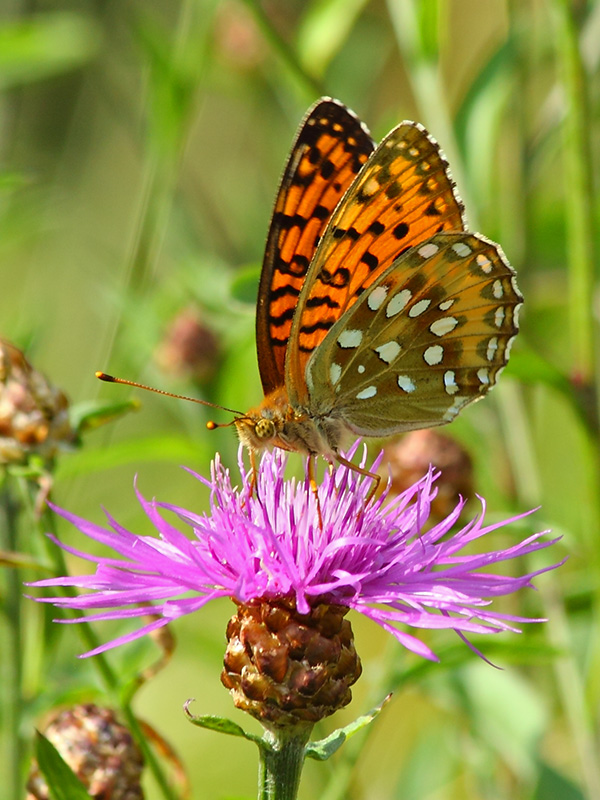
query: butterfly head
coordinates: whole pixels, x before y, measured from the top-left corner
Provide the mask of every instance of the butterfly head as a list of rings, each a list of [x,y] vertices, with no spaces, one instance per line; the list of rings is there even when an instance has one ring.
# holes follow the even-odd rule
[[[237,418],[234,421],[240,440],[247,448],[253,451],[260,451],[274,444],[277,437],[277,428],[273,420],[267,419],[263,417],[257,419],[253,413],[245,416]]]
[[[283,391],[278,391],[268,395],[259,406],[238,417],[233,420],[242,443],[252,451],[260,451],[274,446],[285,447],[281,440],[281,436],[285,430],[287,420],[290,415],[289,405],[287,401],[287,394]]]

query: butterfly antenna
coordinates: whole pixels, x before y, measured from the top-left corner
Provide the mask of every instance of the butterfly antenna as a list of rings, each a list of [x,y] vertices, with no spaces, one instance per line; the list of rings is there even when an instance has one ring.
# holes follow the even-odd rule
[[[216,430],[216,429],[229,427],[237,421],[243,417],[237,417],[229,422],[225,423],[217,423],[211,420],[207,421],[206,425],[207,429],[212,430]],[[229,409],[224,409],[227,410]]]
[[[177,399],[181,399],[235,414],[236,420],[245,417],[241,412],[204,400],[155,388],[141,383],[113,376],[98,370],[94,375],[102,381],[130,386]],[[211,421],[207,422],[207,428],[211,430],[222,427],[227,427],[235,423],[235,419],[227,423],[215,423]]]

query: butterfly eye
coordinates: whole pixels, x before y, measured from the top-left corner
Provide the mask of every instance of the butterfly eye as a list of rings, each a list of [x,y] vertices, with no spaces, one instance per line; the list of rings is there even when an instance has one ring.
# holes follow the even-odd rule
[[[263,440],[275,438],[276,432],[275,426],[272,420],[261,418],[255,425],[254,431],[257,438]]]

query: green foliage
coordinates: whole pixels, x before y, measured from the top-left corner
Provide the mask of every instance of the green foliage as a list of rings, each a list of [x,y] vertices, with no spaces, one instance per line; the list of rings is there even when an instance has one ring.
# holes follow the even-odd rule
[[[245,731],[243,728],[227,718],[221,717],[214,715],[192,715],[189,710],[190,700],[184,706],[185,713],[192,724],[205,729],[237,737],[245,738],[262,746],[260,737],[258,737]]]
[[[65,12],[53,13],[33,16],[28,19],[17,20],[0,24],[0,89],[28,83],[80,68],[82,64],[92,59],[100,48],[100,29],[92,17]]]
[[[326,738],[321,740],[310,742],[306,747],[306,757],[319,761],[324,761],[328,759],[350,738],[363,730],[375,720],[383,708],[389,701],[391,696],[389,694],[379,705],[372,709],[369,713],[362,715],[352,722],[340,729],[336,730]]]
[[[49,531],[77,550],[83,544],[66,524],[37,512],[47,490],[56,503],[100,523],[100,504],[131,531],[148,532],[131,490],[135,472],[144,495],[203,512],[208,496],[178,468],[181,463],[205,474],[216,449],[233,464],[237,446],[232,430],[206,431],[206,420],[230,421],[228,413],[94,381],[96,368],[242,411],[262,398],[254,354],[253,312],[260,262],[277,183],[296,125],[320,92],[350,104],[379,139],[402,118],[419,119],[440,142],[451,164],[471,227],[499,242],[516,269],[525,304],[511,361],[496,390],[448,428],[474,458],[476,491],[487,498],[492,519],[539,505],[543,509],[524,523],[531,532],[547,527],[564,536],[554,558],[570,557],[564,568],[539,579],[538,590],[506,602],[506,612],[548,618],[516,635],[478,638],[474,642],[503,672],[482,663],[449,632],[422,633],[440,657],[440,665],[418,660],[355,619],[364,669],[352,706],[321,728],[313,759],[344,745],[326,764],[309,763],[300,798],[420,798],[517,800],[600,797],[596,709],[600,701],[600,460],[598,408],[598,98],[600,3],[556,0],[466,3],[419,0],[315,0],[273,3],[250,0],[139,1],[85,4],[85,12],[65,11],[58,2],[13,6],[0,25],[0,83],[4,158],[0,170],[0,335],[28,346],[29,359],[70,396],[82,447],[59,455],[50,490],[45,471],[21,466],[3,475],[4,498],[0,518],[0,721],[0,744],[8,765],[3,798],[21,799],[36,724],[57,703],[75,698],[123,704],[134,729],[138,715],[149,723],[142,736],[153,775],[147,782],[147,800],[185,796],[179,768],[160,736],[169,741],[190,774],[193,796],[253,795],[254,755],[234,738],[211,737],[186,725],[180,707],[193,694],[206,722],[230,715],[230,699],[218,682],[229,603],[218,602],[175,626],[178,646],[168,665],[151,679],[141,674],[156,657],[156,644],[80,661],[75,655],[103,641],[114,623],[100,622],[78,639],[75,626],[51,623],[56,613],[23,599],[22,581],[61,571],[43,535]],[[179,365],[165,345],[177,314],[190,308],[213,336],[205,340],[204,370]],[[332,731],[394,690],[385,713],[351,740]],[[236,769],[223,756],[223,740],[230,746]],[[83,568],[67,554],[68,569]]]
[[[55,747],[44,735],[36,731],[36,741],[35,754],[40,770],[44,777],[50,792],[51,800],[89,800],[90,796],[83,785],[63,759]]]

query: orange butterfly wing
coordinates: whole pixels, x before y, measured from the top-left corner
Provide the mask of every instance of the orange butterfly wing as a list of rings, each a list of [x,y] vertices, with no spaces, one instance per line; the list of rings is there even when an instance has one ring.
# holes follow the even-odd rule
[[[305,278],[322,233],[336,206],[375,147],[366,129],[354,114],[337,101],[323,98],[310,109],[300,126],[280,183],[268,235],[258,294],[256,329],[259,370],[265,395],[284,384],[284,362],[294,314]]]
[[[292,406],[305,406],[308,401],[305,371],[307,361],[333,325],[364,291],[399,255],[442,231],[466,229],[463,208],[450,174],[448,164],[435,141],[419,123],[404,122],[393,130],[380,144],[336,208],[327,225],[308,272],[293,321],[286,359],[286,385]]]

